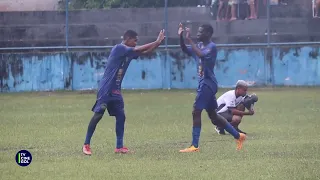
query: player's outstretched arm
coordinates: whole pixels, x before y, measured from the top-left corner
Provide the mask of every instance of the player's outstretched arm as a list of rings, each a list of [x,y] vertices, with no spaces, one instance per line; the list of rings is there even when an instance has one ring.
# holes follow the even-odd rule
[[[142,54],[147,54],[153,51],[160,46],[160,45],[164,39],[165,37],[165,30],[161,30],[156,41],[154,42],[157,42],[150,47],[150,48],[145,51],[142,52]]]
[[[134,51],[139,53],[142,54],[147,54],[151,52],[157,48],[162,42],[165,37],[164,30],[161,30],[156,41],[140,46],[134,48]]]
[[[241,105],[236,106],[235,101],[235,99],[231,99],[230,98],[226,99],[226,105],[233,115],[243,116],[248,115],[253,115],[254,113],[254,111],[245,112],[245,108],[244,104],[239,104]]]
[[[190,34],[190,29],[188,28],[186,28],[186,38],[189,44],[190,44],[193,51],[198,57],[203,57],[204,55],[202,52],[192,40]]]
[[[190,57],[191,55],[191,54],[186,45],[185,44],[183,36],[184,28],[183,30],[183,26],[180,22],[179,26],[178,33],[180,41],[180,46],[183,52],[189,55]]]

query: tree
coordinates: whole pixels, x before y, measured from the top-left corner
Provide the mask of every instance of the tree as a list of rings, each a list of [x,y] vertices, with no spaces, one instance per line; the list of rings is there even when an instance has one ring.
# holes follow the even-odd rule
[[[99,9],[118,8],[153,8],[164,7],[165,1],[166,0],[69,0],[69,8],[72,9]],[[168,7],[187,6],[195,6],[197,5],[197,1],[195,0],[168,0]],[[65,9],[65,6],[66,0],[59,0],[59,5],[61,9]]]

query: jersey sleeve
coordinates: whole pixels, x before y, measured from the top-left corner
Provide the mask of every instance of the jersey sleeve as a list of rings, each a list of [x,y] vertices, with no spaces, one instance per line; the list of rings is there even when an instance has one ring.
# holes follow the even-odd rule
[[[193,57],[195,59],[197,59],[197,57],[191,46],[187,46],[187,50],[188,52],[187,53]]]
[[[115,55],[120,57],[123,56],[134,56],[132,57],[136,56],[136,52],[135,52],[133,47],[129,47],[122,44],[118,44],[115,48],[114,51],[115,49]]]
[[[132,59],[138,59],[141,54],[137,52],[134,51],[131,53]]]
[[[194,53],[191,46],[187,46],[187,53],[193,55]]]

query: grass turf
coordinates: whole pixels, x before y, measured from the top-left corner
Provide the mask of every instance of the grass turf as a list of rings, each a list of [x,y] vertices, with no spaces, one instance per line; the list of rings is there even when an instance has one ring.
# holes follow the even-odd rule
[[[320,125],[318,115],[320,111],[320,88],[281,88],[277,89],[251,89],[251,92],[257,92],[260,101],[256,104],[256,115],[244,117],[240,129],[249,133],[242,152],[235,152],[236,144],[230,135],[218,136],[204,111],[202,115],[202,128],[199,153],[181,154],[179,150],[190,145],[192,124],[191,114],[193,101],[195,96],[194,91],[125,91],[124,95],[127,117],[125,135],[125,145],[134,150],[135,154],[120,155],[113,152],[115,145],[114,119],[106,115],[98,125],[92,140],[92,157],[84,156],[81,151],[88,123],[92,115],[91,108],[95,100],[95,94],[85,94],[74,92],[0,94],[0,123],[1,127],[0,160],[0,180],[19,179],[39,179],[43,180],[62,179],[74,180],[103,179],[220,179],[236,180],[293,179],[299,180],[308,179],[320,179],[320,136],[318,132]],[[33,154],[33,160],[29,167],[19,167],[15,161],[15,154],[22,149],[28,149]],[[220,94],[227,90],[220,90]]]

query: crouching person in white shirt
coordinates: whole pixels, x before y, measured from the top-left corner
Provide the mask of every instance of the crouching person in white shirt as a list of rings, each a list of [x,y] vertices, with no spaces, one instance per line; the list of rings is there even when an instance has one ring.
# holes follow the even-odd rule
[[[235,90],[232,90],[228,91],[219,97],[217,101],[218,105],[217,113],[222,116],[230,122],[230,123],[238,132],[246,134],[245,132],[241,131],[238,127],[244,115],[253,115],[254,113],[254,108],[253,110],[254,103],[258,101],[258,97],[254,94],[250,95],[247,95],[248,84],[244,81],[243,80],[239,80],[236,84],[236,86]],[[215,128],[218,133],[219,134],[224,135],[225,133],[224,129],[220,127],[217,123]],[[245,112],[245,108],[246,109],[250,110],[247,112]]]

